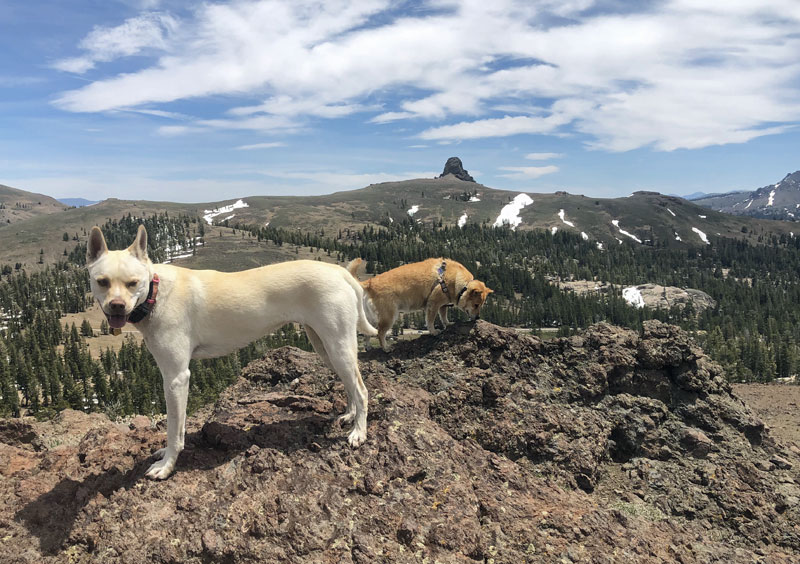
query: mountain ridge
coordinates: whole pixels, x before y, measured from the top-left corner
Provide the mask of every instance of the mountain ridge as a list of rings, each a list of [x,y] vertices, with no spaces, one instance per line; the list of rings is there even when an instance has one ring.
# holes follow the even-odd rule
[[[356,189],[315,196],[249,196],[205,203],[150,202],[109,198],[91,206],[70,209],[58,202],[49,210],[53,213],[16,216],[13,223],[0,223],[0,234],[10,243],[0,250],[0,263],[24,263],[43,250],[45,262],[54,262],[64,255],[64,232],[70,238],[83,237],[90,227],[127,214],[138,216],[165,212],[203,218],[208,223],[231,226],[273,227],[334,236],[343,232],[359,231],[366,226],[378,227],[405,222],[414,222],[433,227],[444,225],[460,226],[475,223],[491,226],[509,222],[512,229],[541,229],[554,233],[567,230],[603,248],[613,244],[676,246],[713,244],[715,237],[741,238],[757,244],[765,237],[793,237],[797,228],[792,223],[717,212],[680,198],[641,190],[626,198],[595,198],[563,192],[541,193],[496,189],[447,174],[442,177],[385,182]],[[38,196],[28,193],[28,200],[39,202]]]
[[[694,200],[699,205],[723,212],[738,215],[781,220],[795,222],[800,220],[800,170],[793,173],[787,173],[785,177],[776,183],[764,186],[749,192],[734,192],[723,194],[712,194],[707,197]]]

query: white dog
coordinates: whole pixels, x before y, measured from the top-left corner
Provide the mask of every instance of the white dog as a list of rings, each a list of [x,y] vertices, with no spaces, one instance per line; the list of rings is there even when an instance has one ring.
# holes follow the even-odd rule
[[[366,440],[368,397],[357,363],[357,330],[370,336],[378,333],[364,315],[361,285],[344,269],[335,265],[306,260],[287,262],[234,273],[226,273],[210,270],[192,270],[170,265],[153,265],[147,255],[147,232],[141,225],[133,243],[127,250],[109,252],[101,229],[92,227],[87,246],[87,265],[92,293],[98,301],[112,328],[119,329],[128,322],[135,323],[161,371],[167,408],[167,447],[155,453],[161,459],[148,468],[147,477],[162,480],[170,475],[184,446],[186,408],[190,377],[189,362],[191,358],[210,358],[227,354],[291,321],[303,324],[314,349],[343,382],[348,398],[347,411],[338,419],[343,422],[355,421],[347,441],[355,448]]]

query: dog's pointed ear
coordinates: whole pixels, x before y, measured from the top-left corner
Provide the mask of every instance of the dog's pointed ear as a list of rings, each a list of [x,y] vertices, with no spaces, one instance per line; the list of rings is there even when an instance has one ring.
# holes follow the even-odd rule
[[[107,244],[99,227],[93,226],[88,237],[86,260],[87,264],[91,264],[108,252]]]
[[[147,233],[144,225],[140,224],[134,241],[128,250],[141,261],[145,261],[148,260],[147,249]]]

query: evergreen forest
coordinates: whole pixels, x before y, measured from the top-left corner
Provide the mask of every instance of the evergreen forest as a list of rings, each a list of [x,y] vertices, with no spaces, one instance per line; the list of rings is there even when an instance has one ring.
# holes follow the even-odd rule
[[[342,262],[361,256],[369,273],[380,273],[405,263],[441,256],[457,260],[494,290],[482,312],[482,318],[497,324],[524,328],[541,335],[543,330],[565,337],[600,320],[639,330],[646,319],[657,319],[686,328],[713,359],[721,363],[731,381],[765,381],[798,375],[800,363],[800,237],[768,237],[755,246],[742,240],[716,238],[712,245],[676,247],[619,244],[602,249],[570,232],[522,231],[468,223],[462,228],[405,221],[328,234],[243,225],[232,226],[256,238],[282,246],[306,247]],[[62,261],[30,274],[18,265],[0,267],[0,416],[17,416],[28,412],[44,419],[65,408],[104,412],[113,418],[137,414],[151,415],[165,412],[160,372],[145,346],[127,338],[117,350],[106,349],[97,359],[90,356],[85,339],[95,333],[87,322],[80,326],[62,324],[62,315],[84,311],[91,303],[85,263],[85,244],[78,242]],[[183,215],[156,214],[145,218],[126,216],[101,226],[110,248],[122,248],[132,241],[140,222],[148,229],[149,254],[156,263],[195,252],[202,246],[205,233],[202,219]],[[290,324],[229,356],[203,361],[192,361],[189,411],[211,401],[238,376],[242,367],[274,346],[292,345],[311,350],[303,330]],[[715,300],[716,306],[699,311],[691,306],[659,309],[633,307],[622,298],[623,287],[647,283],[703,290]],[[558,287],[556,281],[600,280],[612,284],[608,292],[580,294]],[[422,314],[410,314],[397,327],[423,328]],[[454,311],[450,319],[466,319]]]

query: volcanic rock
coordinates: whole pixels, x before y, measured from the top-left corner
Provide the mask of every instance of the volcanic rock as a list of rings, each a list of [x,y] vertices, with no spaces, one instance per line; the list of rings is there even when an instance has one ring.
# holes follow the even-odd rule
[[[475,182],[474,178],[463,168],[462,161],[457,157],[450,157],[446,162],[442,174],[437,178],[442,178],[450,174],[463,181]]]
[[[180,455],[175,474],[162,483],[143,478],[154,451],[165,443],[164,428],[113,424],[99,416],[71,415],[62,422],[63,445],[40,439],[48,424],[28,420],[1,428],[0,460],[7,469],[0,480],[0,561],[10,563],[103,562],[126,563],[284,562],[295,563],[453,562],[536,563],[569,562],[790,563],[800,560],[800,467],[797,453],[776,443],[763,423],[733,394],[719,366],[710,361],[681,329],[654,321],[646,322],[641,333],[600,323],[573,337],[548,341],[480,321],[455,325],[440,335],[398,342],[390,354],[377,349],[360,355],[360,367],[370,394],[368,441],[356,451],[346,445],[347,430],[334,422],[346,406],[342,383],[312,354],[289,348],[275,350],[250,365],[214,406],[187,419],[187,449]]]

